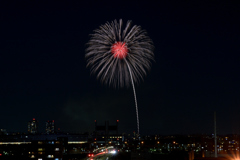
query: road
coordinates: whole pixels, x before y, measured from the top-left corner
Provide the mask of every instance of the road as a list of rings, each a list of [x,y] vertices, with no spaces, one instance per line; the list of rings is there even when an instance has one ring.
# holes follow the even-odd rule
[[[112,148],[114,147],[106,147],[108,148],[103,147],[101,148],[99,148],[98,151],[102,150],[101,151],[101,152],[93,154],[89,154],[89,157],[85,159],[88,160],[110,160],[112,156],[116,155],[118,152],[114,149]]]
[[[108,153],[104,153],[106,154],[99,154],[98,156],[98,154],[89,158],[86,159],[88,160],[110,160],[113,155],[114,154]]]

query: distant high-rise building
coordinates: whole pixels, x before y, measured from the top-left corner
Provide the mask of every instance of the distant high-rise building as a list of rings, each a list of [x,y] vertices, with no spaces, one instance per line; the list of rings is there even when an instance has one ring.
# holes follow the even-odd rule
[[[28,133],[33,134],[37,134],[38,132],[38,122],[37,119],[36,121],[34,117],[33,120],[28,122]]]
[[[0,129],[0,135],[8,135],[8,134],[6,130],[7,129]]]
[[[54,120],[50,121],[46,121],[46,134],[54,134],[55,132],[55,125]]]
[[[109,121],[105,121],[105,125],[97,125],[97,121],[95,119],[95,135],[96,133],[94,140],[97,141],[105,141],[105,144],[112,143],[112,142],[115,143],[119,143],[119,140],[120,136],[122,141],[122,135],[121,137],[118,133],[118,126],[119,120],[116,120],[116,125],[109,125]]]

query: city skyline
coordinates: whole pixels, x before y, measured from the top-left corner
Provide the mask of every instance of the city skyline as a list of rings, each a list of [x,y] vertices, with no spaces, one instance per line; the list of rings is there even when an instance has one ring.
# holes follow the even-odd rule
[[[123,3],[87,2],[51,2],[47,4],[39,2],[5,2],[0,3],[0,105],[1,109],[0,116],[0,127],[10,132],[26,132],[26,123],[34,117],[41,122],[54,119],[58,128],[74,132],[91,132],[94,128],[94,120],[104,123],[105,119],[112,123],[119,118],[119,132],[133,133],[133,131],[137,131],[133,92],[131,88],[118,89],[110,88],[97,81],[86,66],[85,51],[87,43],[93,30],[108,21],[123,19],[124,24],[131,19],[134,25],[139,25],[147,31],[155,46],[154,54],[155,60],[143,83],[135,86],[136,90],[139,110],[140,134],[181,134],[204,133],[209,134],[213,133],[213,112],[217,112],[217,134],[240,134],[240,77],[239,70],[240,66],[239,27],[239,2],[216,2],[178,2],[174,3],[161,1],[153,3],[143,1]],[[44,128],[45,124],[41,124],[40,128]]]

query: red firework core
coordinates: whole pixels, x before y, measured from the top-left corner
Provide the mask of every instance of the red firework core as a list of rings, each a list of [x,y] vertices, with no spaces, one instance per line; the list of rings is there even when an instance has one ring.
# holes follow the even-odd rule
[[[126,57],[128,52],[128,50],[126,44],[121,42],[117,42],[113,44],[111,50],[111,51],[114,56],[114,58],[117,58],[122,59]]]

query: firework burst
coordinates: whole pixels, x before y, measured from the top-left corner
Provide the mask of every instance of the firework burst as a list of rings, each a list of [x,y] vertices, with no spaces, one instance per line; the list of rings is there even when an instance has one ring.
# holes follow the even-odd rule
[[[153,44],[151,39],[147,35],[146,31],[142,30],[140,26],[135,25],[131,27],[131,21],[127,21],[125,28],[122,28],[123,24],[122,20],[120,18],[119,23],[115,20],[110,23],[108,22],[96,29],[93,34],[90,35],[91,37],[86,50],[87,67],[89,67],[91,71],[91,74],[96,74],[98,79],[103,83],[109,85],[116,87],[128,87],[131,83],[133,88],[135,101],[137,118],[138,128],[138,134],[139,132],[139,122],[137,104],[135,89],[134,84],[137,84],[141,81],[143,81],[143,77],[147,74],[147,72],[151,67],[151,63],[154,59],[153,48]]]

